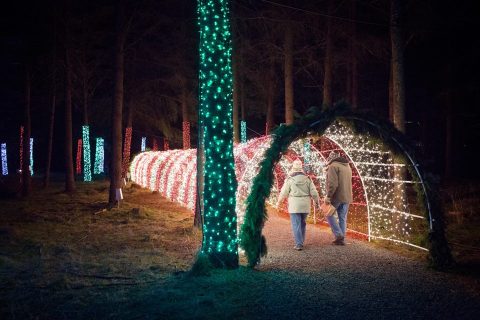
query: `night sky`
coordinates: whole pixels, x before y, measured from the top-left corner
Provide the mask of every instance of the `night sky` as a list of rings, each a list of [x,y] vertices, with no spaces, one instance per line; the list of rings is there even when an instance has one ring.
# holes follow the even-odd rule
[[[73,128],[74,141],[80,137],[82,118],[82,80],[87,79],[89,88],[88,113],[93,135],[106,137],[108,145],[113,88],[113,55],[115,27],[115,1],[71,1],[69,12],[64,1],[10,1],[2,6],[0,36],[0,142],[7,142],[10,166],[17,167],[19,130],[23,117],[26,67],[32,70],[32,136],[36,141],[36,164],[40,172],[45,164],[44,153],[47,141],[54,46],[56,54],[56,91],[57,95],[53,171],[62,171],[63,155],[64,64],[65,22],[70,21],[73,50],[74,93]],[[480,16],[474,5],[475,1],[426,1],[406,1],[404,20],[404,37],[407,42],[405,54],[407,135],[417,143],[419,152],[435,173],[443,174],[445,153],[445,124],[448,117],[452,119],[454,177],[459,179],[480,177],[480,173],[472,168],[472,161],[476,160],[480,127],[479,38],[477,34]],[[181,147],[181,113],[178,101],[180,93],[179,75],[186,76],[191,120],[195,131],[197,96],[197,57],[198,35],[195,18],[195,1],[182,0],[170,1],[137,0],[128,2],[129,33],[127,37],[125,87],[125,108],[133,108],[133,152],[139,152],[141,136],[169,138],[172,147]],[[268,55],[265,48],[274,48],[276,88],[276,124],[283,122],[283,69],[281,49],[283,36],[281,30],[287,18],[295,23],[295,109],[300,115],[311,106],[322,104],[322,90],[326,1],[241,1],[232,1],[234,48],[243,48],[241,73],[245,92],[246,118],[251,138],[265,131],[265,100],[262,89],[262,76],[266,71]],[[389,1],[357,1],[356,23],[358,38],[357,54],[359,61],[359,109],[388,118],[389,40]],[[348,1],[338,1],[335,13],[334,101],[339,101],[345,97],[347,26],[349,22]]]

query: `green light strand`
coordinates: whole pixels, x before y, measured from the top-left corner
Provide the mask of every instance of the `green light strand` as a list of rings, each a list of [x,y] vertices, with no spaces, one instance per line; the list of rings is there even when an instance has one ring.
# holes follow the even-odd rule
[[[99,136],[96,140],[95,160],[94,167],[94,174],[100,174],[104,173],[104,139],[100,137]]]
[[[241,142],[244,143],[247,141],[247,128],[246,121],[241,120],[243,121],[239,122],[241,123]]]
[[[203,127],[203,135],[205,152],[204,177],[204,195],[203,199],[204,215],[202,253],[207,254],[213,263],[225,267],[238,267],[237,220],[235,210],[235,195],[237,184],[235,174],[233,152],[233,124],[232,120],[233,110],[232,92],[233,88],[231,61],[232,45],[230,27],[229,0],[198,0],[198,23],[200,31],[200,43],[199,47],[200,61],[199,71],[200,93],[200,122]]]
[[[87,182],[93,181],[92,180],[91,157],[90,152],[89,128],[89,126],[87,125],[83,125],[82,128],[83,149],[84,173],[84,181]]]

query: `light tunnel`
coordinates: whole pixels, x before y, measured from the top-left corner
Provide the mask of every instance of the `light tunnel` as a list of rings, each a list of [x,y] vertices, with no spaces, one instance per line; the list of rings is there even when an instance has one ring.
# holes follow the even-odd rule
[[[336,151],[349,160],[353,175],[353,202],[350,206],[348,218],[348,231],[366,239],[380,239],[403,244],[420,249],[426,250],[426,235],[428,231],[428,224],[417,201],[415,184],[419,183],[416,179],[412,179],[405,168],[406,164],[396,162],[392,152],[387,149],[383,143],[364,134],[358,134],[336,120],[321,136],[313,134],[293,142],[277,164],[274,170],[274,180],[267,203],[272,206],[276,203],[277,197],[283,183],[290,170],[292,162],[299,157],[305,163],[305,171],[315,184],[322,198],[325,188],[325,176],[323,172],[325,161],[331,151]],[[157,191],[163,196],[194,210],[196,193],[196,148],[186,150],[149,151],[138,154],[133,160],[130,167],[132,181],[153,191]],[[243,218],[246,210],[245,201],[250,192],[254,178],[258,172],[266,150],[271,146],[272,136],[262,136],[234,146],[235,167],[238,184],[236,196],[236,210],[239,227],[243,222]],[[311,213],[318,218],[315,212]]]

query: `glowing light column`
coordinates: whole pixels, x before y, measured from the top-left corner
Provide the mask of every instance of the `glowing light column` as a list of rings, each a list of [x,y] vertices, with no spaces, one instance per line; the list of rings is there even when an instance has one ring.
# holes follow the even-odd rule
[[[33,167],[34,169],[33,154],[33,147],[34,139],[32,138],[30,138],[30,168],[29,166],[31,175],[32,177],[34,173]]]
[[[204,217],[202,251],[216,267],[233,268],[238,267],[237,221],[235,211],[235,194],[237,185],[235,175],[233,152],[233,130],[232,115],[233,111],[232,94],[232,80],[231,57],[232,48],[229,15],[229,0],[198,0],[198,21],[200,32],[199,52],[200,56],[199,75],[200,91],[200,121],[202,125],[205,155],[204,170],[204,193],[203,197]]]
[[[183,121],[183,149],[190,149],[190,122],[188,121]]]
[[[141,144],[141,152],[144,152],[146,149],[146,137],[142,137]]]
[[[167,138],[163,138],[164,145],[164,149],[162,150],[166,150],[165,151],[170,149],[169,144],[169,142]]]
[[[7,174],[8,176],[8,171],[7,156],[6,143],[2,143],[1,146],[1,150],[2,168],[2,175],[6,176]]]
[[[126,177],[130,161],[131,142],[132,136],[132,127],[127,127],[125,131],[125,137],[123,155],[122,173],[122,177],[124,178]]]
[[[100,137],[99,136],[96,140],[95,160],[94,167],[94,174],[100,174],[104,172],[104,139]]]
[[[76,174],[79,175],[81,174],[82,170],[81,164],[82,154],[82,139],[78,139],[77,143],[77,147],[76,164]]]
[[[241,120],[241,142],[244,143],[247,141],[247,130],[246,121]]]
[[[84,125],[86,126],[82,126],[83,148],[83,158],[84,164],[83,168],[84,172],[84,181],[87,182],[92,181],[92,177],[90,148],[89,129],[89,125]]]
[[[20,140],[19,146],[20,148],[19,157],[20,173],[23,169],[23,142],[24,128],[22,125],[20,128]]]

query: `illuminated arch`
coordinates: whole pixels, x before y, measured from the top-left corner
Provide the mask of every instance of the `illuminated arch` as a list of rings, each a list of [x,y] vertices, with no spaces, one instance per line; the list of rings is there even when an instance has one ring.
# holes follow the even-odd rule
[[[244,220],[239,237],[240,245],[245,251],[250,266],[255,266],[266,251],[266,241],[261,232],[266,219],[265,200],[269,198],[275,185],[277,163],[281,163],[281,157],[288,152],[290,147],[297,140],[314,135],[323,136],[340,148],[353,164],[353,169],[357,170],[359,179],[365,195],[365,204],[367,211],[368,237],[403,243],[420,249],[429,250],[433,265],[440,268],[450,266],[453,261],[444,233],[443,214],[439,199],[434,197],[438,194],[433,189],[433,184],[426,182],[413,155],[412,148],[404,135],[399,132],[389,123],[351,112],[346,105],[338,105],[323,112],[316,108],[310,109],[307,115],[292,125],[279,127],[274,131],[271,145],[265,152],[265,157],[260,165],[247,200]],[[419,201],[414,201],[407,195],[413,191]]]
[[[354,198],[349,211],[348,230],[367,239],[381,239],[403,244],[423,250],[432,250],[432,241],[428,242],[426,237],[438,229],[440,248],[448,256],[449,252],[443,237],[442,221],[433,217],[426,185],[416,163],[400,141],[401,137],[394,131],[385,134],[387,127],[352,114],[341,113],[341,107],[338,112],[323,113],[296,125],[279,127],[272,136],[263,136],[235,146],[234,151],[236,176],[238,182],[236,198],[236,211],[241,232],[239,240],[252,266],[257,263],[265,245],[260,232],[266,217],[265,202],[274,205],[280,188],[294,160],[300,158],[304,160],[306,172],[311,177],[321,194],[323,194],[325,179],[322,169],[329,153],[334,150],[349,160],[352,169]],[[130,168],[133,181],[189,208],[194,210],[196,193],[196,149],[143,152],[134,158]],[[360,130],[351,125],[360,122],[375,130]],[[403,170],[402,179],[396,178],[396,169]],[[417,195],[424,200],[419,202],[408,194]],[[243,224],[245,214],[247,223]],[[398,145],[395,151],[392,145]]]

